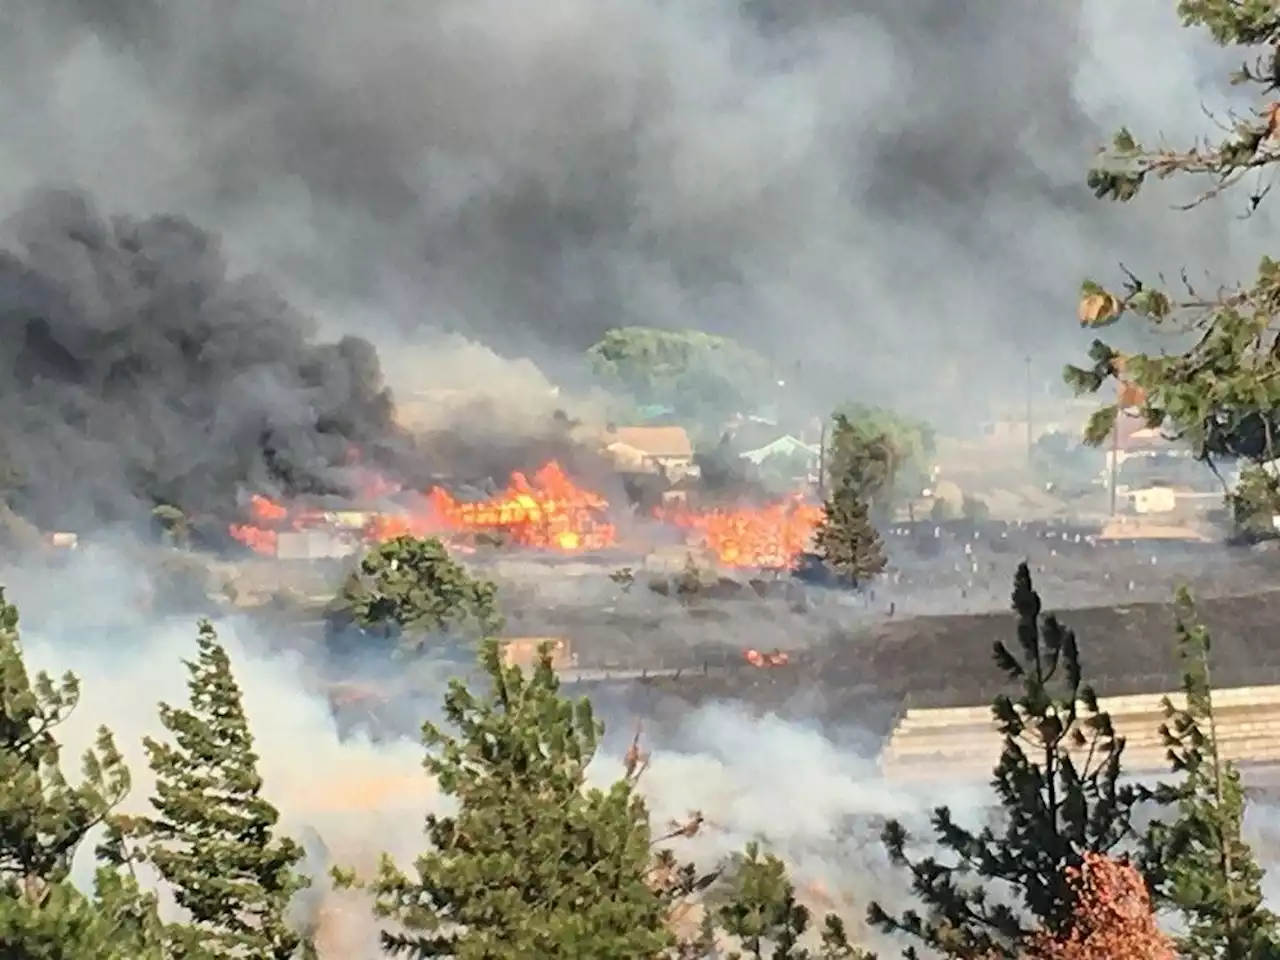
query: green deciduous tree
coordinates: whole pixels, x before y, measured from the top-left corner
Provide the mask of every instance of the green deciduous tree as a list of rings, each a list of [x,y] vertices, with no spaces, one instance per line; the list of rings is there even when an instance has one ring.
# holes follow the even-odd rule
[[[1177,289],[1129,274],[1122,288],[1112,291],[1091,280],[1083,285],[1079,314],[1081,325],[1100,329],[1130,318],[1139,321],[1132,342],[1154,342],[1150,349],[1125,355],[1113,345],[1096,339],[1087,366],[1067,368],[1067,380],[1080,392],[1097,392],[1109,381],[1120,382],[1115,401],[1100,407],[1089,428],[1088,440],[1100,444],[1110,432],[1119,408],[1136,408],[1148,423],[1186,441],[1203,458],[1238,456],[1257,463],[1274,459],[1280,407],[1280,341],[1275,305],[1280,296],[1280,263],[1265,257],[1251,282],[1197,286],[1185,277]],[[1255,92],[1255,110],[1236,114],[1220,125],[1219,136],[1186,146],[1163,143],[1146,146],[1128,130],[1121,130],[1088,179],[1097,196],[1122,201],[1133,200],[1152,179],[1187,178],[1206,182],[1190,206],[1217,197],[1237,184],[1249,185],[1248,210],[1263,202],[1280,156],[1277,122],[1280,117],[1275,92],[1280,66],[1275,51],[1280,40],[1280,16],[1272,3],[1228,0],[1181,0],[1176,7],[1185,25],[1205,29],[1220,46],[1241,48],[1250,60],[1232,79],[1243,89]],[[1280,505],[1280,488],[1272,487],[1273,501]]]
[[[1171,806],[1178,816],[1168,823],[1155,822],[1147,837],[1146,875],[1153,879],[1157,902],[1178,911],[1186,927],[1178,946],[1185,956],[1221,960],[1272,960],[1280,956],[1280,921],[1264,906],[1261,885],[1263,873],[1243,835],[1245,797],[1238,770],[1222,756],[1218,745],[1210,672],[1210,635],[1196,620],[1191,598],[1184,589],[1178,595],[1177,635],[1186,705],[1178,708],[1168,697],[1163,704],[1167,720],[1161,729],[1178,782],[1160,785],[1151,795],[1157,802]]]
[[[157,957],[155,899],[142,895],[132,876],[108,863],[96,872],[94,896],[83,895],[70,881],[72,862],[88,835],[106,822],[130,789],[130,775],[108,729],[100,728],[95,747],[83,754],[81,783],[73,786],[64,776],[55,731],[75,710],[80,694],[79,679],[68,673],[57,684],[44,672],[32,678],[26,669],[18,629],[18,612],[0,593],[0,785],[0,956],[17,960],[73,960],[90,957],[106,960],[150,960]]]
[[[189,922],[165,927],[167,955],[178,960],[284,960],[305,955],[309,946],[285,919],[292,896],[309,885],[296,869],[304,854],[299,844],[276,833],[279,813],[263,795],[254,743],[230,661],[211,624],[200,623],[197,658],[188,662],[189,709],[160,706],[160,719],[173,741],[143,740],[156,780],[152,815],[120,819],[121,831],[140,845],[140,854],[173,889],[176,901],[189,915]]]
[[[402,536],[381,544],[364,556],[356,570],[351,574],[331,608],[330,615],[339,621],[349,620],[369,632],[398,639],[406,649],[419,649],[428,634],[467,629],[477,634],[493,633],[497,626],[496,587],[490,582],[472,577],[465,567],[453,559],[439,539]]]
[[[586,354],[592,370],[605,384],[624,391],[641,404],[666,406],[685,419],[715,421],[755,408],[765,391],[775,386],[770,364],[761,356],[730,339],[691,330],[663,330],[636,326],[610,330]]]
[[[884,444],[892,454],[891,462],[892,470],[885,478],[887,489],[897,497],[918,495],[922,487],[927,485],[927,475],[936,451],[936,432],[929,424],[886,408],[863,404],[845,404],[835,414],[844,419],[852,429],[853,435],[865,445]]]
[[[1016,573],[1012,605],[1017,615],[1017,653],[1000,641],[994,645],[995,661],[1008,682],[1023,689],[1017,700],[1003,695],[994,699],[992,711],[1003,739],[1003,750],[991,782],[1002,810],[1000,833],[990,826],[975,832],[957,824],[946,806],[935,809],[932,819],[936,843],[947,855],[913,858],[908,851],[910,838],[900,822],[889,823],[882,836],[891,860],[910,872],[913,892],[925,909],[891,916],[877,903],[868,908],[869,922],[887,932],[900,932],[951,958],[1019,958],[1022,945],[1035,931],[1055,938],[1071,929],[1074,898],[1067,878],[1082,865],[1086,852],[1107,853],[1132,836],[1131,815],[1140,798],[1136,788],[1118,784],[1123,741],[1115,736],[1109,716],[1098,708],[1096,696],[1083,681],[1076,636],[1052,615],[1041,617],[1041,604],[1025,562]]]
[[[1280,492],[1277,488],[1277,478],[1270,470],[1254,465],[1242,470],[1239,482],[1228,495],[1227,502],[1230,509],[1234,536],[1249,541],[1269,539],[1278,534],[1275,524],[1276,508],[1280,501]]]
[[[151,516],[158,529],[163,532],[165,538],[171,545],[179,547],[186,547],[190,539],[190,523],[185,513],[178,508],[168,504],[159,504],[152,509]]]
[[[871,520],[869,508],[860,493],[855,479],[847,474],[829,495],[823,505],[823,517],[814,534],[814,550],[836,577],[850,584],[862,583],[882,573],[887,565],[887,558],[881,538]]]
[[[426,817],[428,847],[407,874],[385,856],[379,876],[371,884],[379,915],[395,923],[382,936],[387,950],[412,957],[449,957],[461,960],[526,960],[530,958],[657,958],[676,944],[667,920],[673,905],[699,882],[692,868],[678,866],[669,856],[655,862],[648,813],[635,785],[643,760],[635,749],[628,756],[628,775],[607,790],[585,789],[587,766],[596,753],[602,730],[587,701],[572,702],[562,696],[547,650],[529,676],[503,663],[496,639],[483,643],[482,662],[491,687],[479,696],[455,679],[446,697],[443,712],[455,732],[448,733],[429,722],[423,727],[426,771],[459,806],[455,815]],[[355,882],[353,876],[337,872],[339,883]]]

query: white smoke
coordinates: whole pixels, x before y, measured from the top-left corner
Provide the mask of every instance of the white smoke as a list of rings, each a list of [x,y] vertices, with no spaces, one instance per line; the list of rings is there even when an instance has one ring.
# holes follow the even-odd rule
[[[678,852],[709,868],[756,838],[788,862],[805,897],[819,910],[837,908],[856,926],[868,899],[902,892],[901,882],[886,868],[872,827],[879,819],[925,810],[924,797],[886,785],[875,770],[875,746],[832,738],[813,727],[774,716],[753,716],[743,704],[727,703],[692,710],[658,735],[641,728],[641,744],[653,754],[641,783],[657,828],[699,809],[707,822],[697,839],[679,843]],[[337,863],[371,871],[380,852],[389,851],[406,867],[422,848],[422,815],[447,807],[421,767],[422,747],[408,740],[374,744],[359,738],[340,739],[327,701],[315,684],[316,668],[284,635],[271,636],[241,617],[215,621],[243,691],[269,798],[282,810],[282,827],[307,845],[319,884],[306,903],[324,905],[325,935],[344,949],[373,950],[377,925],[358,896],[329,894],[324,868]],[[182,661],[195,655],[196,624],[190,617],[154,619],[139,610],[146,575],[112,549],[80,553],[54,575],[10,572],[8,598],[25,610],[22,633],[28,669],[77,673],[84,687],[79,707],[58,733],[68,764],[90,745],[100,724],[111,728],[135,778],[126,809],[142,812],[154,784],[142,748],[143,737],[165,738],[157,716],[157,703],[186,704],[188,675]],[[608,727],[606,742],[591,771],[592,783],[607,784],[622,774],[622,756],[637,721],[606,695],[597,706]],[[92,843],[81,851],[77,882],[89,882]],[[960,791],[945,798],[961,809],[975,801],[977,793]]]

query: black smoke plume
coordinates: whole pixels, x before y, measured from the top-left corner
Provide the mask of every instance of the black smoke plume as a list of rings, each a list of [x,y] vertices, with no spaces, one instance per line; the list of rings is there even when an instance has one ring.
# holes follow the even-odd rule
[[[364,457],[386,460],[403,440],[393,423],[394,408],[373,346],[351,335],[333,343],[316,342],[311,325],[260,277],[231,275],[216,238],[181,216],[105,217],[85,194],[68,190],[44,190],[32,195],[9,225],[0,260],[0,436],[9,504],[47,530],[142,518],[155,504],[168,503],[196,514],[227,515],[247,490],[293,493],[344,492],[344,469],[354,448]]]

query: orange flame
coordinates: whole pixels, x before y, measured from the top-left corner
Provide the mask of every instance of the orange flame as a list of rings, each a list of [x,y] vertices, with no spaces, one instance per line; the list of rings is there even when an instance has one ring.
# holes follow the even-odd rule
[[[753,666],[763,668],[784,666],[789,663],[789,656],[786,652],[776,649],[771,652],[763,652],[753,649],[744,650],[744,659]]]
[[[370,513],[362,535],[374,543],[404,535],[423,536],[487,532],[505,536],[512,544],[568,552],[602,549],[613,544],[616,530],[607,520],[608,503],[604,498],[577,486],[557,463],[550,462],[529,478],[521,473],[514,473],[506,490],[483,502],[463,502],[439,486],[428,491],[413,508],[401,513]],[[315,511],[294,511],[261,495],[250,500],[251,522],[230,527],[230,536],[259,553],[275,554],[279,529],[302,529],[324,522],[324,515]],[[368,470],[367,495],[389,496],[396,488],[394,484]]]
[[[796,497],[767,507],[699,512],[678,511],[661,514],[661,518],[682,527],[697,544],[711,551],[722,565],[740,568],[786,568],[792,565],[797,554],[805,551],[823,514],[821,507],[804,503]]]
[[[371,543],[383,542],[401,536],[422,537],[488,533],[514,545],[568,553],[606,549],[616,542],[616,530],[608,517],[609,504],[604,497],[577,485],[554,460],[530,476],[515,472],[505,490],[482,502],[463,502],[441,487],[431,488],[402,511],[354,512],[346,516],[296,508],[257,494],[249,500],[246,522],[230,526],[230,536],[258,553],[276,555],[279,532],[338,526]],[[822,517],[822,508],[795,497],[763,507],[697,511],[681,506],[660,509],[655,517],[680,529],[688,546],[707,550],[725,567],[785,569],[793,565],[796,556],[808,549],[814,531]],[[353,467],[361,471],[361,487],[366,500],[382,499],[400,490],[397,484],[356,462]]]
[[[440,488],[432,489],[427,498],[433,515],[441,520],[446,529],[465,531],[499,531],[508,535],[514,544],[569,552],[606,548],[615,541],[615,528],[605,520],[608,504],[605,499],[576,485],[556,462],[550,462],[535,473],[531,481],[522,473],[514,473],[507,489],[492,499],[478,503],[460,502]]]

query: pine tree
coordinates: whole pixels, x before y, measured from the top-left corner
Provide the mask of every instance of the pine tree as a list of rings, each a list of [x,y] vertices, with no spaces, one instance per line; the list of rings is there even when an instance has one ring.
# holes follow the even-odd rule
[[[503,663],[496,640],[484,641],[481,659],[492,688],[480,696],[455,679],[445,699],[444,712],[456,735],[424,723],[425,770],[458,805],[456,815],[426,817],[427,851],[416,860],[411,877],[385,856],[379,876],[368,885],[376,898],[377,912],[396,926],[383,932],[384,947],[397,955],[484,960],[542,958],[658,958],[677,943],[669,924],[670,912],[699,882],[691,867],[680,865],[668,854],[655,861],[648,813],[635,783],[644,762],[635,745],[627,757],[627,776],[607,790],[584,790],[586,769],[597,749],[602,730],[588,702],[562,698],[547,649],[530,675]],[[339,884],[354,884],[354,875],[335,870]],[[683,829],[687,834],[696,829],[697,819]]]
[[[755,960],[802,960],[799,944],[811,921],[809,911],[796,901],[794,887],[789,880],[783,863],[772,855],[762,857],[758,843],[751,842],[729,871],[730,883],[727,903],[717,911],[718,926],[741,944],[746,956]]]
[[[823,517],[814,535],[814,549],[827,567],[843,581],[855,585],[882,573],[887,565],[887,559],[881,539],[871,522],[868,508],[852,475],[845,474],[823,505]]]
[[[724,901],[715,911],[713,921],[715,927],[739,943],[742,951],[730,954],[730,958],[749,958],[753,960],[870,960],[870,955],[850,945],[842,923],[833,915],[827,917],[818,950],[813,950],[800,945],[811,927],[812,918],[809,910],[797,902],[794,887],[781,860],[772,855],[762,855],[758,843],[751,842],[726,871],[726,888],[720,894]]]
[[[104,960],[152,960],[158,956],[156,903],[141,893],[132,875],[107,862],[97,871],[94,896],[86,896],[70,882],[71,863],[90,832],[104,824],[130,791],[130,775],[108,729],[100,728],[95,746],[82,759],[82,783],[73,787],[63,774],[55,731],[75,710],[80,694],[79,680],[68,672],[57,685],[45,672],[32,678],[26,669],[18,630],[19,614],[0,591],[0,785],[0,956],[17,960],[79,960],[88,956]]]
[[[1210,670],[1210,635],[1197,621],[1193,603],[1185,588],[1177,596],[1177,633],[1186,705],[1183,709],[1164,699],[1166,722],[1161,727],[1174,773],[1182,776],[1178,783],[1160,785],[1152,794],[1153,800],[1176,808],[1178,816],[1170,823],[1155,822],[1148,833],[1146,873],[1153,878],[1158,901],[1180,912],[1186,929],[1178,944],[1185,955],[1224,960],[1260,960],[1280,957],[1278,917],[1264,907],[1261,883],[1264,874],[1243,837],[1245,798],[1238,769],[1222,757],[1217,740]]]
[[[1094,445],[1108,443],[1120,412],[1139,413],[1147,425],[1186,442],[1196,457],[1212,464],[1216,458],[1262,466],[1280,456],[1274,441],[1280,434],[1280,330],[1274,305],[1280,295],[1280,263],[1265,255],[1252,275],[1240,282],[1218,277],[1203,285],[1189,279],[1200,272],[1194,264],[1177,271],[1167,264],[1164,276],[1140,277],[1128,272],[1109,288],[1089,280],[1082,285],[1078,316],[1081,326],[1098,329],[1124,323],[1130,328],[1115,339],[1123,344],[1151,346],[1142,353],[1126,353],[1103,340],[1094,340],[1086,364],[1067,369],[1067,381],[1080,393],[1099,393],[1109,400],[1095,412],[1085,436]],[[1128,203],[1158,181],[1172,180],[1195,197],[1185,207],[1211,202],[1233,202],[1244,217],[1272,200],[1271,186],[1279,161],[1280,108],[1275,93],[1280,77],[1280,17],[1276,4],[1262,0],[1177,0],[1172,6],[1184,24],[1231,53],[1206,61],[1231,64],[1232,110],[1205,127],[1209,135],[1190,142],[1141,142],[1132,130],[1122,127],[1087,178],[1097,197]],[[1254,528],[1271,536],[1270,517],[1280,512],[1280,486],[1255,473],[1244,512]],[[1172,342],[1159,334],[1178,331]]]
[[[1099,710],[1093,690],[1083,683],[1076,637],[1052,615],[1041,617],[1041,602],[1025,562],[1018,567],[1013,594],[1020,658],[1000,641],[994,647],[995,662],[1010,683],[1023,687],[1016,702],[1004,694],[994,699],[992,711],[1004,743],[991,783],[1002,808],[1002,833],[988,827],[976,832],[957,825],[947,807],[936,807],[932,819],[936,843],[950,854],[948,863],[931,856],[913,860],[906,851],[911,839],[899,821],[890,822],[881,836],[892,861],[910,872],[913,892],[926,909],[891,917],[878,903],[868,909],[869,922],[885,932],[901,932],[948,957],[1016,958],[1027,938],[1038,932],[1053,938],[1069,935],[1076,901],[1068,879],[1090,853],[1108,853],[1132,835],[1131,816],[1140,796],[1135,788],[1118,785],[1123,740],[1115,736],[1108,714]],[[993,901],[992,892],[1012,896],[1014,905]]]
[[[189,710],[160,705],[160,719],[174,742],[143,741],[157,782],[152,815],[121,820],[121,829],[142,844],[141,855],[174,890],[176,902],[188,913],[191,922],[165,927],[170,958],[200,960],[284,960],[305,954],[310,947],[285,921],[291,897],[309,884],[295,869],[305,853],[294,840],[275,835],[279,812],[264,796],[252,736],[228,656],[210,623],[200,622],[197,659],[188,662]]]

